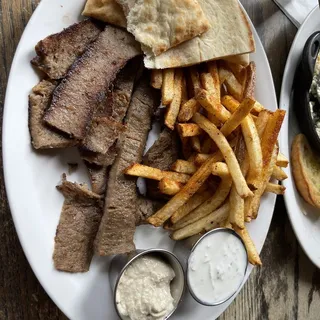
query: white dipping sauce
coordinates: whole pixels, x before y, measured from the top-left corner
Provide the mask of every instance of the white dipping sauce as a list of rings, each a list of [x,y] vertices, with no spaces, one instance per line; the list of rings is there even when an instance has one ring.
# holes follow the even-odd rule
[[[195,297],[203,303],[207,305],[211,305],[219,303],[231,297],[237,291],[243,280],[247,265],[247,256],[245,248],[239,238],[225,231],[217,231],[203,238],[194,249],[189,259],[188,268],[188,284]]]
[[[124,272],[119,281],[116,294],[116,302],[119,313],[124,319],[139,320],[156,320],[164,319],[174,308],[174,300],[171,294],[170,288],[170,284],[175,276],[175,273],[171,266],[161,259],[151,255],[145,255],[134,260]]]

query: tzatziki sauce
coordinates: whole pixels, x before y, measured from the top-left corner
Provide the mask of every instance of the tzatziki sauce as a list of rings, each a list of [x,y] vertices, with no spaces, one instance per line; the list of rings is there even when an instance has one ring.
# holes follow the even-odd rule
[[[239,288],[244,278],[248,261],[247,252],[241,240],[235,235],[224,230],[217,230],[214,232],[210,233],[202,238],[194,248],[189,258],[187,278],[190,291],[196,300],[205,305],[215,305],[224,302],[234,294]]]
[[[171,266],[162,259],[152,255],[145,255],[136,259],[129,265],[120,278],[116,291],[116,305],[119,313],[123,319],[140,320],[160,320],[165,318],[174,308],[174,300],[171,294],[170,283],[175,278],[175,273]]]

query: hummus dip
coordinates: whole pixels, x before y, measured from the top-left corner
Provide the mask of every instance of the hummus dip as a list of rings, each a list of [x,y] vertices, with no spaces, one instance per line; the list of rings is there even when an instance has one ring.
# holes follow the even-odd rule
[[[165,318],[174,308],[174,300],[171,294],[170,285],[175,276],[174,270],[164,261],[160,258],[150,255],[145,255],[133,261],[124,272],[120,279],[116,291],[116,303],[118,311],[122,319],[141,320],[160,320]]]

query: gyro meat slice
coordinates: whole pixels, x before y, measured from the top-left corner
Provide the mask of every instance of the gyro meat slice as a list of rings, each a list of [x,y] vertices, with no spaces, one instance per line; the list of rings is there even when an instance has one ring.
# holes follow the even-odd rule
[[[90,191],[84,186],[64,180],[57,188],[62,192],[65,198],[55,239],[55,245],[53,257],[54,265],[57,270],[74,273],[81,272],[88,272],[93,254],[93,242],[99,227],[102,215],[102,197]]]
[[[43,121],[43,116],[51,101],[53,91],[54,91],[57,85],[57,81],[43,80],[33,88],[32,92],[29,96],[29,128],[31,139],[32,144],[35,149],[43,149],[64,148],[76,145],[76,141],[68,138],[64,136],[60,133],[47,126]]]
[[[75,139],[82,140],[85,136],[87,132],[87,128],[91,120],[95,110],[100,101],[101,97],[115,78],[120,69],[124,66],[129,59],[141,54],[140,46],[128,32],[109,26],[107,26],[94,43],[92,43],[82,57],[74,63],[67,76],[59,85],[54,93],[51,105],[45,115],[44,119],[46,123],[64,132]]]
[[[102,30],[97,24],[88,19],[72,25],[59,33],[51,35],[40,41],[38,43],[35,48],[37,55],[31,62],[32,64],[45,73],[52,79],[61,79],[65,77],[69,69],[76,59],[83,54],[89,44],[95,40]]]

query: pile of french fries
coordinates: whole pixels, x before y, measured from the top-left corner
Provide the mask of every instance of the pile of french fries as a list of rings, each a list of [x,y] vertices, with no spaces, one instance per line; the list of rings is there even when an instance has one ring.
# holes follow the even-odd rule
[[[170,171],[164,171],[135,163],[125,170],[125,174],[159,181],[159,190],[165,195],[173,196],[162,208],[148,219],[149,223],[155,226],[161,226],[172,232],[171,237],[175,240],[181,240],[222,226],[234,229],[242,238],[247,248],[250,264],[261,265],[260,257],[246,228],[246,224],[257,218],[261,199],[264,193],[269,192],[280,194],[285,193],[285,188],[274,181],[281,181],[288,178],[282,168],[288,166],[288,160],[279,152],[278,137],[285,114],[284,110],[269,111],[254,98],[256,71],[255,65],[252,61],[247,67],[222,61],[215,61],[195,67],[160,70],[154,70],[152,74],[151,86],[162,91],[162,103],[166,108],[165,123],[167,127],[178,132],[181,142],[184,159],[180,159],[173,163]]]

